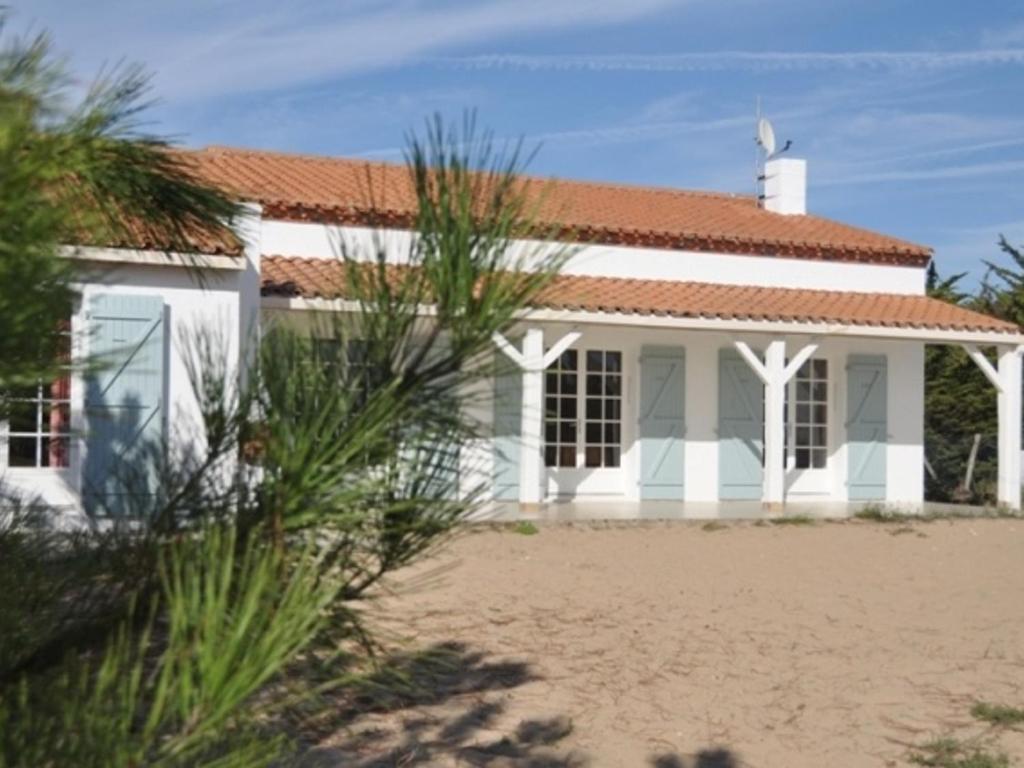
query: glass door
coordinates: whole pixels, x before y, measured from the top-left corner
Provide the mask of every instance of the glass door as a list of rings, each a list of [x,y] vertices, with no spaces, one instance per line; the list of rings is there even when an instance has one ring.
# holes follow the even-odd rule
[[[787,467],[795,471],[790,490],[795,493],[827,493],[829,489],[828,465],[830,452],[829,397],[829,360],[822,358],[812,358],[803,364],[788,385],[787,398]]]
[[[620,468],[622,460],[623,354],[618,350],[586,349],[581,350],[571,349],[563,353],[546,371],[544,399],[545,406],[544,461],[547,469],[559,472],[577,470],[582,474]]]

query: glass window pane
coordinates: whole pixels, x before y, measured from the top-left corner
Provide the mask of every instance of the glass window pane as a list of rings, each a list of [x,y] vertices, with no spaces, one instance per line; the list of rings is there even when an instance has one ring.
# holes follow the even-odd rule
[[[604,449],[605,465],[607,467],[618,467],[620,464],[620,450],[618,447],[610,446]]]
[[[38,400],[41,396],[41,388],[37,385],[32,386],[14,387],[9,390],[11,400]]]
[[[814,401],[821,403],[825,402],[827,399],[827,382],[815,382],[813,385],[813,389],[812,393]]]
[[[545,382],[546,392],[550,394],[558,394],[558,375],[550,372],[545,375]]]
[[[617,423],[604,424],[604,441],[609,444],[616,445],[620,444],[620,425]]]
[[[570,370],[575,371],[577,368],[577,351],[569,349],[565,351],[560,358],[560,365],[563,370]]]
[[[827,405],[815,405],[813,408],[813,421],[817,424],[827,424]]]
[[[817,426],[812,429],[812,442],[815,447],[827,447],[827,428],[823,426]]]
[[[801,469],[809,468],[810,464],[810,450],[805,448],[798,448],[795,452],[795,460],[796,468]]]
[[[607,371],[612,372],[621,372],[622,368],[621,352],[615,351],[610,351],[605,353],[605,366]]]
[[[36,457],[37,439],[34,437],[10,437],[8,443],[8,465],[11,467],[36,467]]]
[[[557,442],[557,424],[554,422],[549,422],[545,424],[545,441],[550,444]]]
[[[564,446],[559,449],[559,466],[572,468],[576,466],[576,450],[575,445],[571,446]]]
[[[597,420],[601,418],[601,405],[602,401],[598,398],[588,398],[586,402],[586,417],[589,421],[591,419]]]
[[[587,446],[585,453],[585,463],[587,467],[601,467],[601,461],[602,449],[598,446],[591,447]]]
[[[558,451],[557,447],[553,445],[545,447],[544,455],[545,461],[545,466],[550,467],[556,466],[557,453]]]
[[[805,401],[809,399],[810,395],[810,383],[806,381],[798,381],[796,385],[796,396],[799,401]]]
[[[795,444],[799,447],[809,446],[810,441],[810,427],[797,427],[795,431]]]
[[[577,399],[573,397],[574,398],[563,398],[561,402],[561,417],[565,419],[577,419]]]
[[[805,424],[809,423],[811,410],[809,404],[798,404],[796,407],[796,422],[800,424]]]
[[[27,432],[36,433],[38,426],[37,420],[39,404],[32,402],[12,402],[9,406],[8,415],[10,432]]]
[[[559,442],[564,443],[570,443],[575,444],[576,440],[576,423],[571,421],[563,421],[559,423]]]
[[[618,421],[621,417],[621,400],[617,399],[609,399],[604,402],[605,415],[605,419]]]
[[[828,367],[827,359],[815,359],[813,362],[813,366],[814,376],[819,379],[827,379]]]
[[[617,375],[608,375],[605,380],[605,394],[609,396],[619,396],[621,392],[621,376]]]
[[[811,371],[810,361],[805,361],[798,370],[797,375],[798,378],[801,379],[809,378]]]
[[[566,394],[573,395],[577,394],[577,378],[576,374],[568,374],[562,373],[560,384],[561,390],[561,394],[566,395]]]
[[[545,415],[549,417],[553,417],[557,416],[558,398],[554,397],[547,397],[545,400]]]
[[[603,354],[601,351],[593,350],[588,350],[586,353],[586,365],[587,371],[599,371],[603,370]]]
[[[601,442],[601,424],[589,422],[586,425],[585,435],[586,433],[586,442],[589,444],[597,444]]]
[[[68,438],[61,437],[59,438],[42,438],[42,465],[48,467],[61,468],[69,466]]]
[[[586,378],[586,391],[587,395],[600,395],[602,391],[601,382],[601,376],[597,374],[588,374]]]
[[[813,468],[818,469],[826,468],[827,452],[823,449],[816,449],[812,451],[812,462]]]

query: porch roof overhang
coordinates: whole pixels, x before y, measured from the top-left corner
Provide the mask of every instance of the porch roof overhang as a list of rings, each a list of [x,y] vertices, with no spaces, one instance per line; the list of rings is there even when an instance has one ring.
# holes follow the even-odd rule
[[[559,275],[543,290],[532,307],[522,311],[522,318],[529,321],[783,335],[833,336],[911,340],[933,343],[994,345],[1024,345],[1024,331],[1017,325],[927,296],[797,289],[690,282]],[[361,304],[346,296],[345,264],[339,260],[270,256],[262,258],[262,305],[266,308],[323,311],[360,311]],[[422,306],[422,315],[432,315],[431,306]]]

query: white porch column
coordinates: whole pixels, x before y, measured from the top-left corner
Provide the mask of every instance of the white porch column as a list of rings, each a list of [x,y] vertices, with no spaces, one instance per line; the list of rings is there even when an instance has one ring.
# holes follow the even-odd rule
[[[998,414],[998,502],[1014,510],[1021,509],[1021,460],[1022,398],[1022,366],[1020,350],[1015,347],[1000,347],[998,359],[998,372],[1001,385],[997,398]]]
[[[519,501],[522,509],[536,509],[545,497],[542,483],[544,468],[542,450],[542,433],[544,420],[543,401],[543,378],[545,371],[564,351],[572,346],[582,335],[576,331],[571,331],[560,338],[545,354],[543,330],[538,328],[530,328],[525,331],[521,351],[500,334],[494,333],[493,342],[522,370],[522,406],[520,432]]]
[[[786,348],[785,341],[777,339],[769,342],[765,354],[765,367],[766,371],[765,390],[764,488],[762,501],[766,508],[780,508],[785,502],[785,400],[786,380],[785,376]]]
[[[789,381],[818,348],[818,343],[814,341],[802,347],[787,365],[785,339],[773,339],[767,345],[763,363],[745,342],[735,341],[735,347],[764,385],[764,463],[762,504],[769,509],[780,509],[785,504],[785,408],[786,386]]]
[[[522,346],[523,368],[519,499],[521,507],[536,508],[543,498],[541,486],[542,466],[543,461],[542,452],[544,351],[543,330],[536,328],[526,330]]]
[[[975,345],[963,344],[971,358],[997,390],[998,436],[997,458],[998,462],[997,499],[1000,504],[1015,510],[1021,509],[1021,461],[1022,397],[1022,369],[1021,354],[1024,348],[1017,346],[998,346],[998,361],[996,369]]]

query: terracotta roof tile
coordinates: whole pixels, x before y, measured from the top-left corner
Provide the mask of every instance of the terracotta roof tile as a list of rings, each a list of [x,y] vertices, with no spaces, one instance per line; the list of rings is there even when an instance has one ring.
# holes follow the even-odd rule
[[[561,275],[555,278],[535,303],[535,308],[710,319],[737,319],[824,324],[834,324],[1003,333],[1021,333],[1020,329],[1011,323],[925,296],[758,287],[692,282],[630,279]],[[344,263],[337,260],[271,256],[261,259],[263,295],[313,298],[339,298],[345,295]]]
[[[812,215],[785,216],[762,210],[752,197],[651,187],[530,178],[527,188],[543,195],[539,218],[542,225],[566,227],[575,242],[614,244],[675,249],[924,266],[932,256],[929,248]],[[201,176],[243,197],[261,203],[268,218],[338,224],[360,224],[406,228],[411,225],[416,203],[408,170],[404,166],[340,158],[319,157],[217,147],[212,147],[190,153]]]

